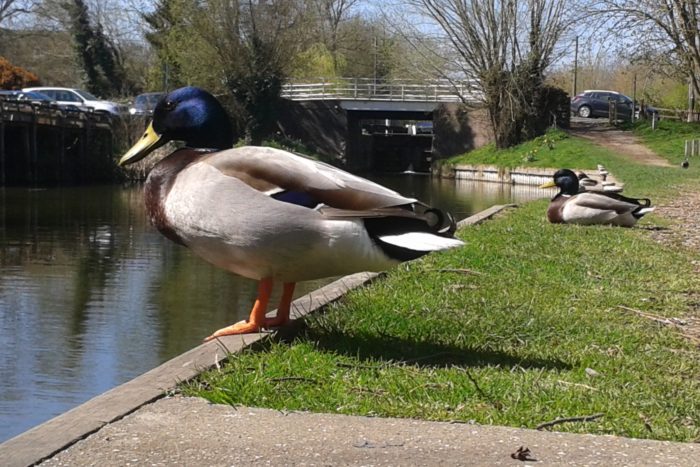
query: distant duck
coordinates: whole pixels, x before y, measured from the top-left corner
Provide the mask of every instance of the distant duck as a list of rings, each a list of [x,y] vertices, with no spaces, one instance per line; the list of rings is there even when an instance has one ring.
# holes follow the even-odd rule
[[[160,232],[171,240],[187,247],[207,261],[228,271],[259,281],[257,299],[248,319],[216,331],[207,340],[226,335],[257,332],[262,329],[285,324],[288,320],[295,282],[364,271],[380,271],[431,252],[460,246],[464,243],[454,237],[455,223],[450,215],[367,180],[314,160],[277,149],[247,146],[231,149],[234,138],[226,111],[211,94],[198,88],[187,87],[170,92],[156,106],[151,123],[143,136],[120,160],[120,166],[136,162],[170,140],[183,141],[186,147],[176,150],[154,166],[145,184],[146,209],[152,222]],[[266,318],[266,311],[274,280],[284,284],[276,318]]]
[[[616,185],[612,182],[606,181],[598,181],[590,177],[580,170],[577,176],[579,183],[579,191],[591,191],[616,192],[623,192],[623,187]]]
[[[540,186],[540,188],[559,187],[560,191],[551,201],[547,211],[547,218],[551,223],[594,224],[601,224],[631,227],[642,217],[655,209],[648,198],[634,199],[616,193],[594,192],[579,192],[579,179],[573,171],[566,169],[561,169],[554,174],[553,180]]]

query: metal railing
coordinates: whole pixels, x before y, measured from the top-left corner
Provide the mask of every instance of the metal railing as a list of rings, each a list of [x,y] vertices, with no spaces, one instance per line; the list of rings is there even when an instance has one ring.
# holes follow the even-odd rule
[[[68,107],[60,107],[56,105],[46,104],[41,104],[30,101],[22,101],[0,98],[0,120],[6,123],[35,123],[51,125],[82,127],[88,122],[93,126],[110,128],[112,122],[109,116],[101,113],[96,113],[92,109],[86,110]]]
[[[338,78],[330,79],[320,78],[314,82],[298,80],[290,82],[283,87],[281,96],[293,100],[323,100],[334,99],[357,100],[395,101],[412,102],[462,102],[463,98],[466,102],[477,102],[481,95],[476,91],[474,81],[451,82],[447,80],[406,80],[402,79],[377,81],[370,78]]]

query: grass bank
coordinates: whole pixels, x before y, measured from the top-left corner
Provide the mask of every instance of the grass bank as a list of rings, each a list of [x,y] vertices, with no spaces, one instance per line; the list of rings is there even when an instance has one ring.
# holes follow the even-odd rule
[[[532,428],[556,418],[603,414],[592,422],[557,424],[557,430],[687,441],[700,437],[700,352],[675,329],[642,317],[632,309],[667,317],[698,316],[700,281],[692,263],[700,260],[698,252],[667,248],[651,240],[649,229],[659,221],[651,215],[635,229],[549,225],[544,219],[547,200],[532,202],[486,223],[458,232],[467,246],[400,266],[369,287],[353,292],[325,313],[308,319],[308,327],[292,342],[269,342],[264,349],[233,356],[228,365],[183,387],[183,391],[220,403],[251,405],[283,409],[497,424]],[[562,137],[535,162],[549,167],[580,166],[555,155],[559,149],[586,155],[591,164],[604,163],[636,193],[655,196],[667,190],[657,176],[677,177],[670,169],[638,168],[588,142]]]

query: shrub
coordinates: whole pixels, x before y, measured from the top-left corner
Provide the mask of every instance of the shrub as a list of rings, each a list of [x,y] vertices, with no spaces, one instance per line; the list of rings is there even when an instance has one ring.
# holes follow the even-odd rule
[[[12,65],[8,60],[3,57],[0,57],[0,88],[14,90],[29,86],[40,85],[40,80],[35,74],[17,66]]]

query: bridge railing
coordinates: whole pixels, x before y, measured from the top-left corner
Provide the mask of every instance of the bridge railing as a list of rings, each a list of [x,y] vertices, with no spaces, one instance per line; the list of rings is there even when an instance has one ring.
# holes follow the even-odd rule
[[[10,123],[35,123],[58,126],[75,127],[84,127],[88,121],[92,126],[99,127],[110,128],[112,123],[110,117],[106,115],[76,108],[60,108],[54,105],[41,104],[28,101],[22,101],[0,98],[0,121]]]
[[[414,80],[399,80],[379,81],[369,78],[341,78],[327,79],[320,78],[312,83],[307,80],[292,81],[283,87],[281,96],[293,100],[320,100],[333,99],[420,102],[462,102],[461,96],[467,101],[477,101],[479,96],[475,90],[474,82],[468,80],[455,83],[447,80],[432,80],[428,81]]]

